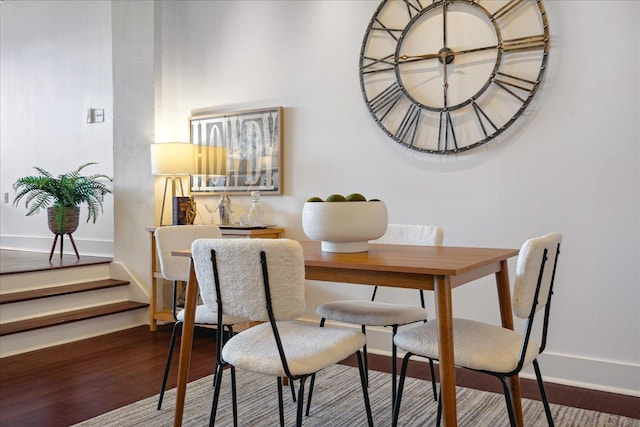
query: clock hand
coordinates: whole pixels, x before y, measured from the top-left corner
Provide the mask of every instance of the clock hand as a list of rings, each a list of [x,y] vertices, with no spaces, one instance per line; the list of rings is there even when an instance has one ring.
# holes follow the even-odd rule
[[[443,22],[443,49],[448,49],[447,44],[447,14],[448,4],[445,2],[443,5],[443,12],[442,16]]]
[[[403,55],[399,57],[397,62],[400,64],[401,63],[406,63],[419,61],[431,59],[441,58],[443,56],[439,53],[434,54],[412,55]]]
[[[470,49],[458,51],[454,51],[450,52],[450,55],[458,55],[472,53],[488,50],[498,49],[501,45],[491,45],[493,46],[488,46]]]
[[[448,89],[449,85],[448,82],[447,63],[445,60],[443,63],[443,100],[444,110],[446,111],[448,108]]]
[[[473,53],[488,50],[498,49],[499,45],[491,45],[493,46],[488,46],[476,48],[457,51],[448,51],[444,48],[438,53],[433,54],[411,55],[403,55],[398,57],[398,63],[413,62],[423,60],[439,58],[442,59],[452,56]]]

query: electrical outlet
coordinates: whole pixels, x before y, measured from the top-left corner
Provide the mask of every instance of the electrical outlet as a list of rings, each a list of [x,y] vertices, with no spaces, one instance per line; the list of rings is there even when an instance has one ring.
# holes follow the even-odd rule
[[[6,192],[4,194],[4,203],[9,203],[9,194],[10,193]]]

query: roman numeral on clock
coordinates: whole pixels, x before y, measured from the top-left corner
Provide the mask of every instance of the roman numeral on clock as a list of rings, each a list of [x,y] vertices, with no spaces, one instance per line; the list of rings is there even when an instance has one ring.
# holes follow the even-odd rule
[[[530,96],[537,83],[537,82],[504,73],[497,73],[497,77],[493,78],[493,83],[514,97],[522,102],[526,102],[526,98],[522,98],[521,94],[526,94],[526,97]]]
[[[410,145],[414,145],[416,133],[418,128],[419,121],[420,121],[421,110],[416,104],[411,104],[409,108],[406,112],[400,125],[395,135],[396,137]]]
[[[393,83],[373,98],[369,103],[371,111],[377,116],[379,120],[383,120],[386,116],[393,108],[398,101],[403,95],[402,89],[395,83]]]
[[[441,111],[439,121],[438,148],[439,151],[444,151],[450,148],[450,140],[453,144],[454,151],[458,149],[457,139],[455,133],[450,113],[447,109],[447,111]]]
[[[488,137],[489,135],[485,127],[485,122],[490,125],[495,131],[499,129],[498,128],[489,117],[481,107],[473,100],[471,104],[474,110],[476,117],[485,137]]]

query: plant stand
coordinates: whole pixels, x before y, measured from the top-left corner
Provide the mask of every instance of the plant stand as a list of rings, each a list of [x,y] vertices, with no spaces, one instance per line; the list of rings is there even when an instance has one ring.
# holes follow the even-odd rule
[[[80,207],[51,207],[47,209],[48,221],[48,226],[50,231],[56,235],[50,253],[49,261],[51,261],[58,238],[60,238],[60,257],[62,260],[63,254],[63,243],[65,234],[69,236],[75,252],[77,259],[80,259],[78,252],[72,233],[77,230],[79,222],[79,217]]]
[[[59,236],[60,238],[60,258],[64,257],[63,256],[63,249],[64,233],[61,234],[55,233],[55,236],[53,244],[51,250],[50,254],[49,261],[51,261]],[[72,233],[66,233],[71,241],[75,254],[78,260],[80,259],[78,252],[75,242],[72,236]]]

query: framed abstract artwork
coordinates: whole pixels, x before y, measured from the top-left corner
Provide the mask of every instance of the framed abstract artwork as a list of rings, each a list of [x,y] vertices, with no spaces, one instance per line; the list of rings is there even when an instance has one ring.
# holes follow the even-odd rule
[[[196,145],[196,174],[191,175],[190,193],[235,194],[249,195],[252,191],[258,191],[262,194],[282,194],[282,160],[283,156],[282,143],[283,107],[273,107],[272,108],[193,116],[189,118],[191,144]]]

